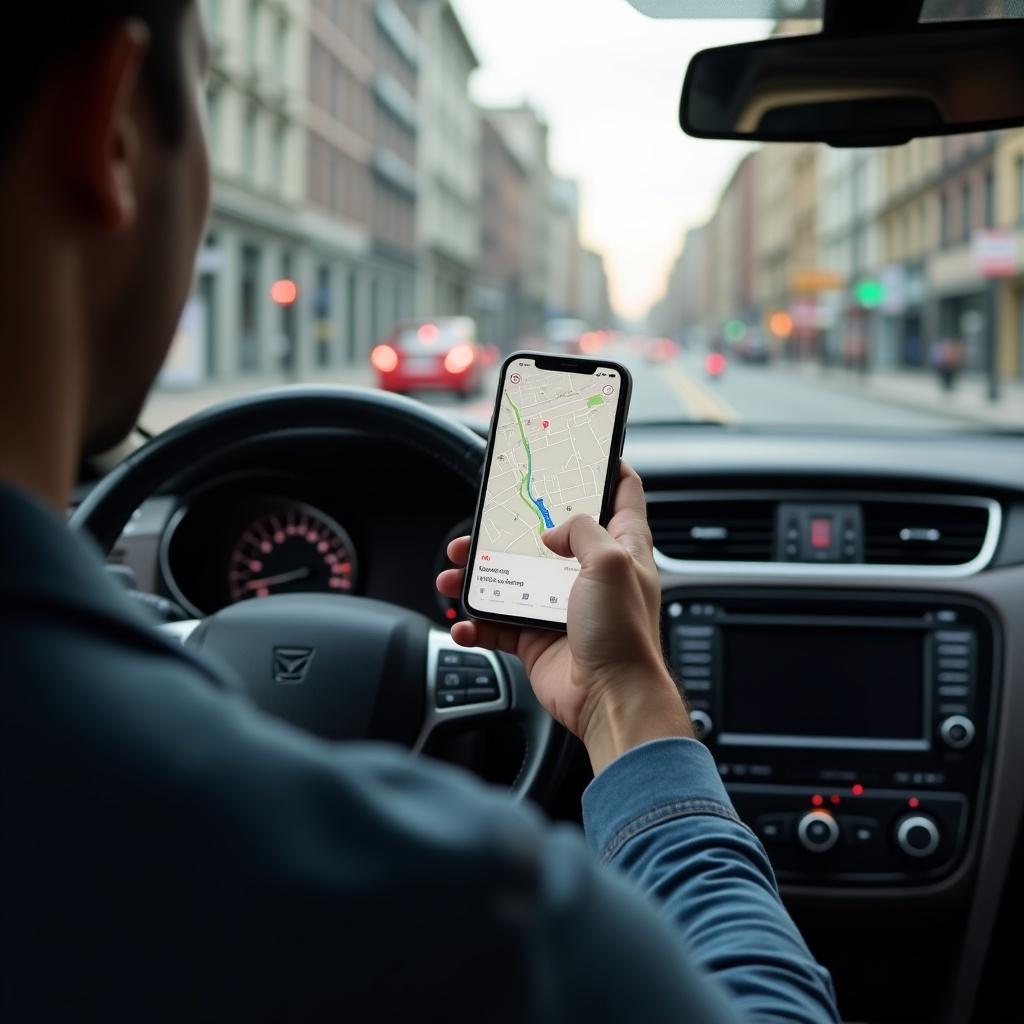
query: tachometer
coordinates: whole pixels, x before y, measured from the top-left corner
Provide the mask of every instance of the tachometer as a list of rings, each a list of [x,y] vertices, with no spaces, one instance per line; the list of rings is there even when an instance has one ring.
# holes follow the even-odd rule
[[[308,592],[349,593],[356,584],[356,565],[355,550],[347,533],[330,517],[311,506],[295,502],[283,502],[247,525],[231,551],[228,572],[229,593],[233,602],[285,593]]]

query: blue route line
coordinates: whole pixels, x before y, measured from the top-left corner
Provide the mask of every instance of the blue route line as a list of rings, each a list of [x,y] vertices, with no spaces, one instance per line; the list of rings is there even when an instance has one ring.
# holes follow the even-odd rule
[[[555,525],[549,512],[545,507],[543,498],[533,499],[545,522],[547,528],[552,529]]]

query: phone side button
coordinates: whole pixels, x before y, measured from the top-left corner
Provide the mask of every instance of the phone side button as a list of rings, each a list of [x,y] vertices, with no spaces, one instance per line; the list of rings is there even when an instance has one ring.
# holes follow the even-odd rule
[[[619,458],[621,459],[623,456],[626,441],[627,431],[623,429],[623,433],[620,442]]]

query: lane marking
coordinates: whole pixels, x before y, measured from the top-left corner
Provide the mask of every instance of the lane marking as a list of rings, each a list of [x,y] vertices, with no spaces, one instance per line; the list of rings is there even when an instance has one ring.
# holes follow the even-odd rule
[[[662,377],[674,392],[679,397],[695,419],[726,424],[740,422],[741,416],[729,403],[695,380],[678,366],[666,365],[661,368]]]

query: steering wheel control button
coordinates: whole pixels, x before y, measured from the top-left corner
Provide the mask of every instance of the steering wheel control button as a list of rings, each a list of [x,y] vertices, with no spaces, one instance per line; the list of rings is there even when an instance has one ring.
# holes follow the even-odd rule
[[[464,657],[460,652],[454,651],[441,651],[439,658],[439,664],[441,668],[457,668],[463,666],[464,662]]]
[[[442,670],[439,674],[438,681],[438,688],[439,692],[454,690],[465,689],[467,685],[465,674],[458,671],[446,671]]]
[[[976,730],[972,720],[963,715],[953,715],[943,721],[940,727],[940,736],[948,748],[955,750],[964,749],[970,745],[975,738]]]
[[[436,706],[441,709],[462,706],[466,704],[468,700],[468,695],[467,691],[463,689],[457,690],[446,690],[437,692]]]
[[[491,669],[491,664],[485,655],[466,652],[458,655],[462,658],[460,664],[468,668],[481,669]]]
[[[797,830],[797,836],[802,846],[811,853],[826,853],[834,847],[840,838],[840,829],[832,815],[823,811],[814,811],[807,814],[800,820]]]
[[[927,858],[938,850],[941,838],[938,826],[933,819],[924,815],[908,815],[901,819],[896,828],[896,842],[903,853],[913,858]]]
[[[690,716],[696,739],[701,740],[708,738],[713,731],[714,726],[712,718],[705,710],[691,710]]]

